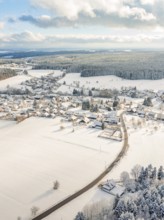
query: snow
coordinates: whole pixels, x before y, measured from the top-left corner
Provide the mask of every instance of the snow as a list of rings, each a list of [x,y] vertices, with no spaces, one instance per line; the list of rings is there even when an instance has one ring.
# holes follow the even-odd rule
[[[96,203],[100,203],[100,207],[103,206],[114,203],[113,202],[114,196],[111,195],[99,189],[96,186],[92,188],[92,189],[85,193],[80,196],[53,213],[45,218],[45,220],[67,220],[73,220],[78,212],[81,211],[83,211],[89,204],[89,206],[94,204]]]
[[[100,89],[115,89],[113,88],[119,89],[122,87],[137,87],[137,89],[144,90],[144,89],[163,90],[164,88],[164,79],[158,80],[129,80],[123,79],[113,75],[107,76],[86,77],[81,77],[80,74],[81,73],[69,73],[71,74],[67,74],[64,78],[59,81],[61,84],[65,81],[67,86],[63,85],[62,86],[62,87],[63,88],[58,90],[63,91],[63,89],[69,93],[70,93],[72,89],[68,85],[76,86],[76,82],[79,81],[80,83],[80,87],[84,87],[83,86],[87,89],[88,88],[90,89],[94,87]]]
[[[62,75],[63,72],[59,70],[35,70],[29,69],[28,71],[28,75],[19,75],[9,78],[0,81],[0,90],[7,89],[5,88],[9,85],[11,87],[17,88],[21,88],[22,86],[20,85],[21,83],[27,81],[25,80],[29,80],[34,77],[40,78],[40,77],[49,75],[49,74],[53,73],[53,75],[57,77]]]
[[[116,179],[116,180],[120,178],[120,174],[124,171],[130,172],[133,167],[137,164],[144,166],[151,164],[158,167],[163,164],[164,147],[163,144],[164,139],[163,135],[164,131],[164,123],[161,123],[153,121],[149,121],[141,128],[132,128],[131,122],[132,116],[126,116],[125,118],[127,127],[129,127],[128,131],[129,137],[129,144],[130,146],[128,151],[124,157],[119,163],[101,182],[105,181],[108,179]],[[63,207],[58,210],[46,218],[46,220],[58,220],[62,219],[73,220],[76,215],[78,211],[82,211],[86,205],[90,205],[98,201],[103,201],[109,198],[110,205],[114,198],[106,192],[101,192],[97,186],[93,187],[93,188]],[[154,131],[154,126],[158,126],[158,131]],[[136,122],[139,118],[134,116]]]
[[[18,75],[10,78],[4,79],[6,80],[1,80],[0,83],[0,90],[6,89],[7,86],[13,87],[17,87],[15,88],[19,87],[19,86],[22,82],[26,82],[25,81],[30,79],[30,77],[25,75]]]
[[[11,126],[16,124],[16,122],[14,121],[0,120],[0,129],[3,129],[1,128],[6,129],[7,129]]]
[[[137,123],[138,120],[144,120],[136,116],[125,116],[126,124],[126,125],[128,129],[129,143],[129,147],[128,151],[124,157],[121,161],[112,171],[112,172],[105,177],[105,179],[118,179],[120,178],[120,174],[124,171],[126,171],[130,173],[131,169],[137,164],[139,164],[142,166],[147,166],[151,163],[154,166],[159,167],[163,162],[163,158],[164,150],[163,143],[164,139],[163,137],[164,127],[164,123],[160,123],[155,121],[148,121],[144,126],[144,124],[140,127],[133,128],[132,123],[132,118]],[[154,127],[158,128],[155,132]]]
[[[129,149],[127,153],[116,168],[109,174],[109,178],[111,177],[115,179],[116,178],[117,180],[120,176],[121,172],[126,171],[130,173],[131,169],[137,164],[141,165],[142,166],[147,166],[151,163],[154,166],[158,167],[163,164],[164,146],[163,144],[164,138],[163,134],[164,130],[164,123],[160,123],[155,121],[148,121],[142,128],[138,127],[136,129],[131,127],[133,126],[130,123],[132,116],[126,116],[127,124],[128,128],[129,127],[128,131],[129,137]],[[140,120],[142,120],[137,117],[133,117],[135,121]],[[154,130],[154,127],[157,127],[157,131]]]
[[[119,186],[117,186],[111,190],[110,193],[116,196],[119,195],[117,196],[121,196],[124,192],[125,191],[125,187]]]
[[[65,122],[60,123],[60,119],[30,118],[18,124],[12,123],[7,123],[0,126],[0,174],[1,178],[0,185],[0,215],[2,219],[12,220],[20,216],[25,220],[29,219],[31,207],[36,206],[42,211],[47,208],[65,198],[81,188],[86,184],[91,181],[104,170],[108,163],[111,163],[122,147],[122,143],[111,141],[97,137],[101,131],[82,127],[75,127],[75,132],[72,132],[73,128],[71,123]],[[54,180],[59,180],[60,185],[59,189],[55,191],[52,189]],[[5,123],[0,120],[0,124]],[[62,125],[64,129],[59,128]],[[97,189],[92,195],[97,192]]]
[[[73,89],[74,91],[75,87],[65,85],[61,85],[57,90],[57,93],[62,94],[72,95],[73,93]],[[60,80],[59,82],[61,82]]]
[[[62,75],[64,73],[62,71],[58,70],[36,70],[30,69],[32,70],[28,70],[28,73],[30,76],[40,78],[42,76],[46,76],[53,73],[53,75],[57,77]]]
[[[122,148],[122,142],[117,142],[97,137],[103,131],[96,129],[90,129],[83,127],[75,127],[73,132],[72,124],[67,122],[61,122],[59,118],[54,119],[34,118],[30,118],[19,124],[15,122],[5,121],[0,121],[0,174],[1,178],[0,185],[0,218],[10,220],[16,219],[19,215],[24,220],[28,220],[30,215],[30,209],[34,206],[38,206],[40,212],[55,204],[81,188],[92,180],[104,170],[106,166],[112,162]],[[132,124],[132,116],[125,116],[129,137],[129,150],[117,166],[102,180],[113,179],[119,179],[120,175],[123,171],[129,171],[137,164],[145,166],[151,163],[154,166],[160,166],[163,161],[163,156],[164,152],[163,141],[164,124],[153,121],[149,121],[142,124],[142,127],[137,127],[137,120],[142,120],[137,117],[133,117],[136,122],[136,129]],[[73,81],[80,81],[80,87],[90,88],[94,87],[103,89],[108,88],[120,88],[123,86],[135,86],[139,89],[164,89],[164,80],[158,80],[154,81],[146,80],[124,80],[115,76],[106,76],[81,78],[79,73],[67,74],[65,78],[61,79],[60,83],[66,82],[67,85],[62,85],[58,90],[71,93],[77,84]],[[114,197],[102,191],[96,186],[90,190],[47,217],[46,220],[59,220],[63,219],[72,220],[78,212],[82,210],[86,206],[105,199],[111,203]],[[30,76],[21,75],[0,81],[0,89],[6,88],[8,84],[12,87],[21,86],[20,83],[34,77],[40,77],[52,73],[52,70],[28,70]],[[55,191],[52,189],[54,180],[59,180],[60,185],[59,189]],[[63,73],[60,71],[53,71],[58,76]],[[80,113],[79,109],[74,109],[73,111]],[[159,104],[155,102],[155,108]],[[60,129],[62,124],[64,129]]]

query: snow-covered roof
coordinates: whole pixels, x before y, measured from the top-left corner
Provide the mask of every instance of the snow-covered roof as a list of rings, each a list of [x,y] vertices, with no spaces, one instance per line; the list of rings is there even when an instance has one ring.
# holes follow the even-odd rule
[[[102,189],[104,189],[110,191],[116,186],[116,182],[115,184],[114,180],[107,180],[107,181],[104,185],[103,183]]]

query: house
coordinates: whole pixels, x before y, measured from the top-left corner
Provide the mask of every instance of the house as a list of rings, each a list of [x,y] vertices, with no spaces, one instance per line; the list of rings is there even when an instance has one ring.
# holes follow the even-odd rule
[[[118,122],[117,114],[116,111],[111,111],[111,112],[105,115],[104,123],[105,122],[111,124],[117,124]]]
[[[109,193],[115,186],[116,188],[116,182],[115,184],[114,180],[107,180],[107,182],[101,186],[101,189],[104,191]]]
[[[119,185],[116,185],[115,181],[113,180],[107,180],[106,182],[100,185],[101,189],[102,190],[114,196],[119,196],[119,197],[124,194],[125,189],[126,188]]]
[[[138,112],[138,116],[142,117],[143,119],[145,116],[145,112],[141,110],[139,111]]]
[[[92,114],[90,112],[87,116],[88,119],[92,119],[93,120],[97,118],[97,115],[96,114]]]
[[[147,115],[148,118],[151,119],[155,119],[155,117],[156,113],[152,112],[148,112]]]
[[[137,111],[137,109],[135,108],[128,108],[127,111],[127,113],[131,114],[135,114]]]
[[[77,119],[78,118],[74,115],[70,116],[69,120],[72,121],[76,121]]]
[[[51,118],[55,118],[56,116],[53,112],[51,115]]]
[[[102,122],[96,121],[92,122],[89,126],[91,128],[95,128],[102,129]]]
[[[160,113],[158,114],[157,114],[156,118],[157,120],[161,120],[164,121],[164,113]]]
[[[78,123],[81,124],[87,124],[91,121],[86,117],[83,118],[78,120]]]
[[[113,124],[117,124],[118,123],[118,119],[116,118],[108,118],[104,119],[105,124],[106,123]]]
[[[50,117],[50,114],[46,112],[44,113],[44,117]]]

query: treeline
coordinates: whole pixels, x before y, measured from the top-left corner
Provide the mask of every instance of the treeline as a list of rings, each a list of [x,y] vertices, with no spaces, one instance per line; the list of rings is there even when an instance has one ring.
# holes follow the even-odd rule
[[[37,69],[52,70],[61,70],[68,69],[68,65],[62,65],[51,63],[41,63],[43,64],[38,64],[32,67],[34,68],[31,69]]]
[[[109,75],[113,75],[126,79],[135,80],[142,79],[146,79],[155,80],[164,78],[164,70],[153,69],[149,69],[149,67],[143,69],[141,66],[141,68],[137,66],[130,67],[130,64],[129,67],[123,66],[121,67],[118,65],[114,67],[106,66],[108,67],[100,66],[93,66],[92,68],[83,70],[81,72],[81,76],[83,77],[100,76]]]
[[[17,75],[15,70],[9,69],[0,69],[0,80],[3,80]]]

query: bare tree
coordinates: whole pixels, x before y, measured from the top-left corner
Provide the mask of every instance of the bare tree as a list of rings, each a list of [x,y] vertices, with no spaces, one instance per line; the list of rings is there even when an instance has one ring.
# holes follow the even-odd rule
[[[32,217],[35,217],[36,216],[38,211],[39,211],[39,208],[35,206],[34,205],[31,209],[31,213]]]
[[[158,130],[158,126],[154,126],[154,130],[157,131]]]
[[[59,183],[57,180],[54,182],[53,189],[56,190],[58,189],[60,184]]]
[[[113,206],[109,207],[107,201],[105,200],[101,200],[98,202],[94,203],[90,205],[85,206],[83,210],[84,216],[87,218],[85,219],[93,220],[100,219],[100,215],[99,214],[104,210],[106,210],[105,215],[106,216],[102,219],[111,219],[112,213],[112,207]]]
[[[140,174],[141,170],[141,166],[139,165],[135,165],[131,171],[131,174],[134,179],[137,180]]]
[[[63,130],[65,128],[62,124],[60,127],[60,130]]]
[[[129,175],[129,173],[125,171],[123,172],[122,172],[120,176],[120,180],[122,181],[125,186],[127,182],[130,178]]]
[[[138,118],[137,125],[138,127],[142,127],[142,121],[139,119]]]

